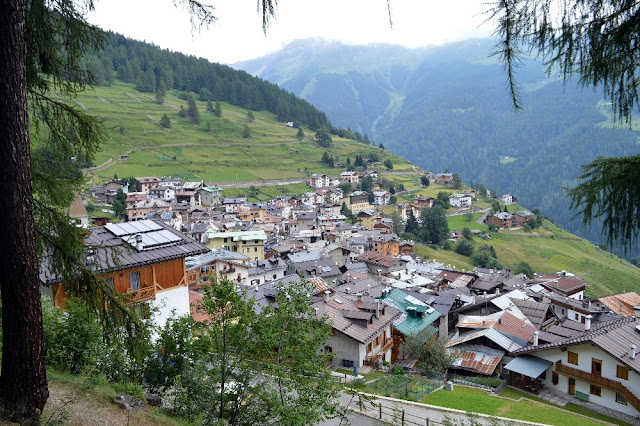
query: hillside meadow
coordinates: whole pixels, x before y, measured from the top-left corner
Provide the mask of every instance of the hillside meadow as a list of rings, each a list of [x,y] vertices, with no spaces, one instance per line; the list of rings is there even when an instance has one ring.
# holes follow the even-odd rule
[[[473,240],[476,246],[487,244],[493,246],[500,261],[513,269],[519,262],[528,262],[537,273],[553,273],[565,270],[580,276],[589,284],[587,291],[588,296],[596,297],[626,291],[637,291],[640,283],[640,269],[623,259],[603,250],[584,239],[578,237],[556,226],[545,219],[544,227],[528,233],[517,230],[513,231],[490,232],[491,240],[486,240],[476,236]],[[474,266],[470,257],[460,255],[451,250],[434,249],[424,245],[416,245],[415,250],[420,257],[435,259],[459,270],[463,269],[472,270]],[[461,230],[465,227],[487,231],[486,225],[476,223],[479,214],[474,214],[474,220],[470,222],[462,216],[449,216],[448,221],[451,230]]]
[[[196,101],[200,118],[199,125],[178,115],[181,106],[187,109],[187,102],[177,97],[173,91],[168,92],[162,104],[156,103],[154,94],[137,92],[132,85],[116,81],[111,87],[97,86],[80,94],[75,100],[78,107],[102,119],[108,136],[94,162],[97,167],[89,172],[102,181],[115,176],[178,176],[190,180],[203,180],[209,182],[254,181],[304,178],[309,173],[339,174],[344,168],[327,168],[320,160],[326,150],[335,159],[337,164],[345,164],[348,156],[353,162],[357,153],[367,158],[372,153],[379,155],[380,161],[375,167],[384,170],[383,161],[392,160],[394,171],[414,173],[410,163],[380,148],[333,136],[333,147],[325,149],[315,143],[314,132],[304,128],[305,136],[301,142],[296,137],[297,129],[288,127],[267,111],[252,111],[255,118],[252,122],[247,119],[248,110],[221,102],[222,116],[218,117],[206,111],[206,102]],[[171,119],[171,127],[167,129],[160,126],[160,120],[165,114]],[[249,127],[252,135],[249,140],[242,137],[245,124]],[[128,159],[120,160],[121,155],[128,155]]]

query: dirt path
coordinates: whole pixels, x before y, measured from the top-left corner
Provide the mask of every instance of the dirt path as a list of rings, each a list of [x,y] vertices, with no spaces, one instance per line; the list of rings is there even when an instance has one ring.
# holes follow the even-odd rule
[[[101,397],[90,393],[80,392],[71,385],[50,381],[49,386],[50,396],[47,402],[43,418],[44,422],[50,419],[51,423],[59,422],[71,425],[151,425],[155,424],[145,417],[145,412],[149,407],[144,407],[141,411],[129,413],[108,401],[106,397]]]

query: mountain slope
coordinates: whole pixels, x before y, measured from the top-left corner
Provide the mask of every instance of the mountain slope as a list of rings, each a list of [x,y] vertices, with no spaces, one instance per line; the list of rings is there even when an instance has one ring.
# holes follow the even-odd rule
[[[598,90],[580,89],[573,81],[565,84],[553,75],[547,78],[544,66],[533,59],[526,59],[517,73],[524,109],[514,112],[506,83],[505,71],[489,54],[493,44],[492,40],[472,40],[434,48],[413,50],[387,46],[342,46],[337,43],[319,44],[312,40],[304,50],[305,41],[294,42],[295,49],[286,48],[267,57],[235,65],[273,81],[303,97],[324,111],[334,124],[367,133],[377,142],[426,169],[438,172],[447,168],[460,174],[466,182],[479,181],[501,194],[512,193],[526,206],[539,208],[563,227],[599,243],[599,228],[596,224],[591,230],[580,230],[578,219],[572,223],[566,195],[563,190],[579,174],[580,166],[600,156],[632,155],[639,151],[637,131],[626,128],[611,128],[609,111]],[[314,51],[316,67],[300,62],[300,51]],[[372,60],[349,61],[348,57],[361,58],[377,58],[377,62]]]

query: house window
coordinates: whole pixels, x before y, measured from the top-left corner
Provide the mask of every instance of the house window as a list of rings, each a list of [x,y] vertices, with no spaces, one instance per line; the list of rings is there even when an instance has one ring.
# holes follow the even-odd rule
[[[601,395],[601,387],[594,385],[590,385],[590,394],[596,396],[600,397]]]
[[[258,248],[256,247],[254,247],[254,252],[257,252],[258,250]]]
[[[617,393],[616,394],[616,402],[625,405],[627,405],[627,401],[626,400],[621,394]]]
[[[108,287],[114,288],[114,283],[112,275],[111,277],[107,277],[105,280]]]
[[[228,238],[224,238],[224,241],[225,243],[228,242]]]
[[[575,320],[578,321],[579,319],[579,314],[577,313],[575,313]]]
[[[370,353],[372,349],[372,343],[368,343],[370,344],[367,344],[366,351],[368,353]]]
[[[129,274],[130,282],[130,288],[133,290],[139,290],[140,288],[140,280],[139,271],[135,271],[137,272],[132,272]]]
[[[578,365],[578,353],[568,351],[568,358],[567,362],[571,364]]]
[[[620,365],[617,365],[616,377],[619,378],[626,380],[628,380],[628,368]]]
[[[602,374],[602,361],[598,359],[592,358],[592,374],[599,376],[603,375]]]
[[[552,384],[554,385],[558,385],[559,380],[559,376],[557,372],[553,371],[555,372],[552,372]]]
[[[379,346],[380,342],[380,336],[377,336],[375,339],[375,347]]]

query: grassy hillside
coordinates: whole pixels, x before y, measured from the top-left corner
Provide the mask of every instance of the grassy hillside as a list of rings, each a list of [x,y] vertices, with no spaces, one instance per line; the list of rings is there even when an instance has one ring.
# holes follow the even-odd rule
[[[474,237],[475,245],[488,244],[494,247],[500,261],[510,267],[514,267],[520,262],[528,262],[537,273],[552,273],[564,270],[580,275],[590,284],[587,293],[595,297],[625,291],[639,291],[640,277],[640,269],[620,258],[598,248],[587,240],[578,237],[556,226],[548,221],[544,221],[544,227],[531,233],[526,233],[519,231],[501,231],[497,233],[491,233],[491,240]],[[422,257],[435,259],[460,270],[464,268],[468,270],[473,268],[471,258],[446,250],[436,250],[420,244],[415,251]],[[480,215],[476,214],[473,221],[469,222],[462,216],[453,216],[448,218],[451,230],[460,230],[467,226],[471,229],[489,230],[486,226],[475,222]]]
[[[279,122],[273,114],[265,112],[253,112],[256,121],[249,122],[247,118],[248,111],[222,102],[222,118],[206,112],[206,102],[197,102],[200,116],[200,123],[196,124],[178,115],[181,104],[187,109],[187,102],[175,97],[173,92],[168,93],[163,104],[156,103],[152,94],[137,92],[132,85],[116,81],[112,87],[96,87],[79,95],[76,101],[79,107],[103,119],[109,137],[95,159],[96,169],[90,172],[103,180],[117,176],[179,176],[189,180],[222,181],[250,181],[304,178],[304,170],[335,175],[345,169],[328,169],[320,161],[323,152],[327,151],[343,164],[349,156],[353,162],[356,152],[365,156],[375,151],[382,161],[389,159],[394,163],[394,171],[412,171],[412,166],[406,161],[384,150],[350,140],[334,137],[334,146],[326,150],[314,143],[314,135],[305,129],[305,138],[300,142],[296,137],[297,129],[292,129]],[[158,124],[164,113],[171,119],[171,129],[165,129]],[[252,139],[244,139],[242,135],[245,124],[252,130]],[[118,160],[124,154],[131,156],[128,160]]]

